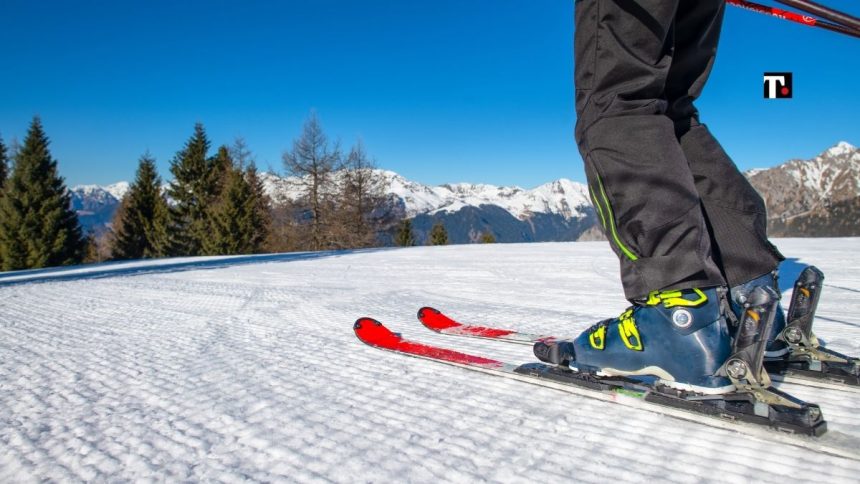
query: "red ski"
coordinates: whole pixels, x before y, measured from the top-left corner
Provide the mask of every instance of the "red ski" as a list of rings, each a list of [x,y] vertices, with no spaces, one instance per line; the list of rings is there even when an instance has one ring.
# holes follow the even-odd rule
[[[361,318],[354,323],[354,330],[358,338],[368,345],[396,352],[418,357],[460,365],[473,366],[485,368],[499,369],[505,366],[502,362],[486,358],[466,354],[446,349],[402,339],[400,335],[392,332],[381,323],[371,318]]]
[[[436,309],[429,307],[422,307],[418,312],[417,316],[420,322],[429,329],[442,334],[462,336],[507,341],[526,345],[530,345],[538,341],[544,341],[557,339],[553,336],[524,333],[512,330],[464,324],[457,322]]]
[[[406,339],[386,328],[382,323],[370,318],[360,318],[353,324],[357,339],[373,347],[391,352],[537,385],[657,413],[718,428],[733,430],[758,438],[780,442],[837,456],[860,460],[860,442],[836,431],[825,435],[827,425],[817,405],[805,403],[775,389],[770,390],[796,402],[799,408],[763,406],[768,412],[761,412],[762,402],[757,403],[750,393],[734,394],[720,398],[689,393],[625,377],[601,377],[541,363],[514,364]]]

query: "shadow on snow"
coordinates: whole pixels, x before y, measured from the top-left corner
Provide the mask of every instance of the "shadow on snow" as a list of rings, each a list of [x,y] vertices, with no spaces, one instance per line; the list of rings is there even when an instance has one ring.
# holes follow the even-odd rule
[[[86,265],[59,267],[0,273],[0,288],[21,284],[93,279],[109,277],[121,277],[200,270],[216,269],[247,265],[310,260],[332,257],[338,257],[355,253],[366,253],[392,249],[390,248],[372,248],[329,251],[231,256],[209,256],[169,259],[148,259],[117,261]]]

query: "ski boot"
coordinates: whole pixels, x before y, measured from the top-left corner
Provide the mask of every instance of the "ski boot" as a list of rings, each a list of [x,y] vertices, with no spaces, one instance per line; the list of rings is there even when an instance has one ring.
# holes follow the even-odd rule
[[[826,423],[818,406],[801,401],[772,387],[763,363],[767,338],[776,315],[778,295],[769,287],[756,287],[742,293],[744,302],[734,338],[730,336],[726,316],[730,311],[725,287],[651,292],[647,300],[638,302],[617,318],[599,322],[571,341],[539,340],[534,347],[535,356],[545,362],[561,365],[553,368],[567,368],[567,379],[584,381],[589,387],[606,390],[602,385],[612,388],[647,390],[644,400],[690,411],[767,425],[784,431],[816,435],[826,433]],[[565,378],[561,370],[540,370],[560,381]]]
[[[812,265],[804,269],[795,283],[792,297],[786,317],[781,322],[777,321],[769,335],[768,351],[765,357],[765,364],[767,371],[776,375],[796,377],[856,386],[860,384],[860,360],[828,349],[821,344],[812,331],[812,326],[820,295],[824,277],[823,273]],[[769,274],[732,289],[733,310],[737,308],[736,288],[764,286],[776,290],[776,275]],[[776,316],[783,316],[780,308]]]
[[[599,322],[571,341],[539,341],[534,346],[534,354],[543,361],[570,367],[574,371],[586,372],[601,376],[624,375],[648,375],[657,377],[660,385],[708,394],[731,392],[735,388],[727,377],[715,375],[731,353],[731,339],[723,312],[724,288],[653,291],[645,301],[638,302],[616,318]]]

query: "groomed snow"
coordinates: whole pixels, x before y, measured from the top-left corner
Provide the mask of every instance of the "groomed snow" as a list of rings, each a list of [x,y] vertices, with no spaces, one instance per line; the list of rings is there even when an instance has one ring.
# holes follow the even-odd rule
[[[435,335],[416,322],[415,313],[421,305],[433,305],[466,322],[499,324],[530,332],[574,335],[592,323],[624,310],[615,257],[605,242],[450,246],[250,257],[160,260],[0,275],[0,482],[103,481],[498,482],[636,481],[675,482],[856,482],[860,463],[745,437],[738,434],[374,349],[356,340],[351,325],[358,316],[373,316],[405,336],[511,361],[532,361],[529,347]],[[789,259],[782,267],[787,280],[811,262],[827,274],[826,287],[819,309],[818,334],[837,350],[860,355],[860,262],[857,239],[789,239],[776,242]],[[791,394],[820,403],[831,429],[859,438],[858,393],[783,385]]]

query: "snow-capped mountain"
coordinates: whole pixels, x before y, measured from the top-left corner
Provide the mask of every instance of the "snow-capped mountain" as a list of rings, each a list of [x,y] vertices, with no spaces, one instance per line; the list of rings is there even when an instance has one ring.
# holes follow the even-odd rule
[[[387,187],[388,200],[387,215],[392,221],[405,217],[412,218],[418,241],[422,240],[436,221],[443,221],[453,242],[464,243],[477,240],[483,232],[492,232],[496,239],[501,242],[574,240],[592,225],[594,212],[590,205],[585,185],[565,179],[557,180],[532,189],[463,183],[430,186],[409,180],[392,171],[378,170]],[[126,181],[104,187],[93,185],[80,185],[72,189],[72,206],[78,212],[83,228],[99,233],[105,230],[129,185]],[[299,180],[294,177],[282,177],[272,173],[260,173],[267,194],[278,205],[300,198]]]
[[[746,173],[753,186],[762,194],[768,209],[770,235],[781,236],[831,236],[860,235],[860,225],[856,224],[860,216],[860,149],[843,141],[826,150],[811,160],[792,160],[773,168],[761,170],[752,170]]]
[[[587,187],[583,184],[564,179],[560,179],[529,190],[514,186],[508,187],[483,184],[458,183],[431,186],[411,181],[392,171],[384,170],[377,170],[388,188],[388,194],[400,199],[406,216],[413,217],[423,214],[432,215],[439,212],[453,213],[465,207],[479,207],[483,205],[492,205],[502,208],[518,219],[527,218],[535,213],[557,214],[569,219],[585,216],[584,208],[590,206]],[[299,192],[296,188],[296,178],[279,176],[271,173],[261,173],[266,193],[277,203],[299,198]]]
[[[499,242],[584,240],[601,237],[586,185],[565,179],[561,179],[530,189],[482,184],[461,183],[432,186],[409,180],[392,171],[378,170],[387,185],[388,200],[386,217],[393,221],[406,217],[412,218],[418,242],[423,242],[433,224],[440,221],[445,224],[450,240],[455,243],[475,242],[486,232],[491,232]],[[770,234],[776,236],[827,236],[860,235],[860,166],[860,149],[846,142],[840,142],[811,160],[792,160],[773,168],[749,170],[745,174],[764,198],[768,208]],[[72,188],[72,206],[77,210],[85,230],[104,231],[129,186],[126,181],[107,186],[83,185]],[[300,197],[298,179],[269,173],[260,173],[266,192],[277,205],[296,200]]]
[[[590,206],[587,186],[563,178],[529,190],[517,186],[501,187],[485,184],[470,184],[466,183],[448,184],[432,187],[409,181],[393,172],[385,171],[383,173],[388,182],[390,192],[403,200],[406,210],[406,215],[411,217],[421,214],[431,215],[442,211],[452,213],[468,206],[494,205],[502,208],[518,219],[526,219],[536,213],[557,214],[567,219],[585,216],[585,208]]]
[[[595,214],[588,197],[588,190],[585,185],[565,179],[557,180],[528,190],[517,186],[505,187],[483,184],[471,184],[463,183],[428,186],[406,180],[394,172],[382,172],[388,182],[389,193],[402,203],[403,215],[413,219],[413,227],[419,242],[424,240],[435,222],[443,222],[452,241],[456,243],[466,243],[478,241],[483,233],[491,233],[498,242],[549,241],[575,240],[595,223]]]
[[[99,199],[103,200],[107,195],[111,196],[116,200],[121,200],[128,191],[131,183],[124,181],[119,182],[107,186],[91,185],[79,185],[74,187],[73,191],[90,199]]]
[[[120,202],[131,186],[128,182],[122,181],[104,187],[96,185],[79,185],[70,190],[72,208],[77,212],[81,225],[85,233],[91,231],[97,235],[102,233],[107,229]]]
[[[455,243],[476,242],[484,232],[491,232],[496,240],[502,242],[575,240],[594,224],[594,212],[589,201],[587,186],[563,178],[531,189],[480,184],[461,183],[430,186],[409,180],[392,171],[378,170],[377,174],[384,180],[389,202],[388,219],[397,220],[406,217],[413,219],[413,228],[420,244],[438,220],[444,223],[451,241]],[[281,203],[298,199],[297,178],[281,177],[271,173],[262,173],[261,177],[267,193],[274,202]]]

